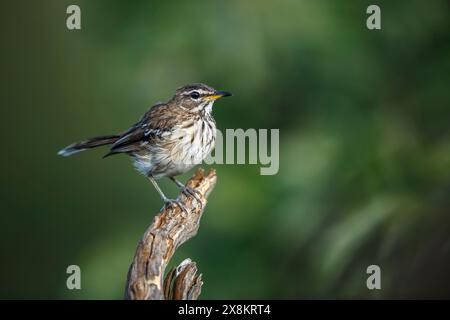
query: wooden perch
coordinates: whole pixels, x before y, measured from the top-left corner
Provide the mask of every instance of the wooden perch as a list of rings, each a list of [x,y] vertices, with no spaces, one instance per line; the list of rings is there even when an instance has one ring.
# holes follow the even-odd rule
[[[187,186],[197,191],[202,205],[193,197],[181,193],[178,199],[183,203],[188,210],[188,214],[184,213],[179,207],[175,205],[163,208],[146,231],[139,243],[132,263],[129,270],[125,292],[125,298],[133,300],[193,300],[197,299],[201,291],[202,282],[201,275],[197,275],[198,270],[196,264],[189,259],[185,259],[179,266],[171,270],[163,281],[165,269],[167,265],[178,247],[197,234],[202,214],[206,204],[208,195],[213,189],[217,180],[215,170],[210,171],[205,177],[204,171],[200,168],[187,183]]]

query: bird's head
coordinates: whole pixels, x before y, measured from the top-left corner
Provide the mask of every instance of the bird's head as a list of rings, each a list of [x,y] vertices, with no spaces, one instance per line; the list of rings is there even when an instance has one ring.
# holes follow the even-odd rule
[[[224,91],[219,91],[212,88],[204,84],[190,84],[182,87],[176,90],[175,94],[171,100],[171,102],[184,109],[190,112],[201,112],[203,111],[210,112],[213,104],[215,101],[223,97],[231,96],[232,94],[228,92]]]

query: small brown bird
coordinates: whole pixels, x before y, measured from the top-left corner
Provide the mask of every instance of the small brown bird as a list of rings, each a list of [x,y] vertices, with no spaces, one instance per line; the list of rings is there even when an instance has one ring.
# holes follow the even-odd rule
[[[150,108],[138,122],[125,132],[116,135],[100,136],[72,144],[58,152],[59,155],[66,156],[100,146],[111,145],[110,151],[104,157],[121,153],[125,153],[131,156],[138,171],[147,176],[158,192],[165,204],[177,204],[183,211],[187,212],[185,206],[177,200],[167,198],[155,180],[164,177],[169,177],[185,194],[189,194],[196,198],[201,204],[195,190],[187,187],[174,177],[186,172],[202,161],[214,147],[216,134],[216,125],[211,113],[213,104],[218,99],[232,94],[224,91],[218,91],[204,84],[191,84],[178,89],[173,97],[166,103],[158,104]]]

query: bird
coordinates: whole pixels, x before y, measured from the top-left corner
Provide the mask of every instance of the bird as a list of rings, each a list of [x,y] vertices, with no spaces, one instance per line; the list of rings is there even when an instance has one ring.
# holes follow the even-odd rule
[[[153,106],[133,125],[129,129],[118,134],[99,136],[71,144],[59,151],[58,155],[66,157],[84,151],[103,146],[110,146],[109,152],[105,154],[104,158],[123,153],[131,157],[137,170],[151,181],[165,205],[177,205],[187,214],[187,208],[178,200],[169,198],[163,193],[156,180],[167,177],[175,183],[185,195],[191,195],[201,204],[197,191],[186,186],[175,177],[188,171],[202,162],[215,146],[216,134],[216,123],[212,115],[212,109],[214,102],[221,98],[232,96],[230,92],[217,90],[205,84],[197,83],[183,86],[177,89],[171,99],[165,103],[158,103]]]

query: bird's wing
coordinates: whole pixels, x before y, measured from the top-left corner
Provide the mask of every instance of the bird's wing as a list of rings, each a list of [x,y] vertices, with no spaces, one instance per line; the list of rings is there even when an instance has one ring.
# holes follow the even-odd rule
[[[171,132],[171,130],[176,124],[176,118],[171,111],[167,110],[170,107],[166,104],[159,104],[154,106],[134,125],[130,129],[123,133],[117,141],[113,144],[109,153],[105,155],[105,157],[119,153],[126,153],[138,151],[144,142],[151,143],[163,138],[166,134]]]

